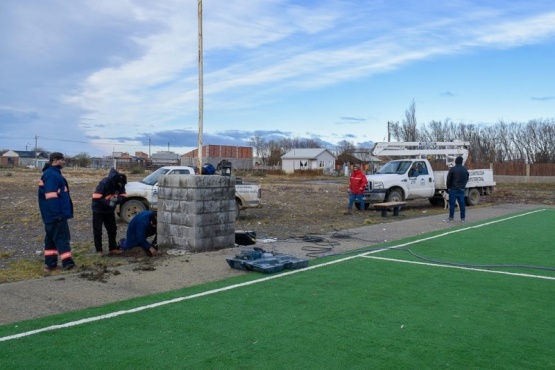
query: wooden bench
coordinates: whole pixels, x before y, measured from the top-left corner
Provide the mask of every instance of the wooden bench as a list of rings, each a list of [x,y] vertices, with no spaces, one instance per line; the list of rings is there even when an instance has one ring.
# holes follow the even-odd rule
[[[399,212],[401,207],[406,205],[406,202],[387,202],[383,203],[379,203],[373,204],[374,208],[377,210],[381,210],[381,216],[383,217],[387,217],[387,212],[389,209],[393,209],[393,216],[399,216]]]

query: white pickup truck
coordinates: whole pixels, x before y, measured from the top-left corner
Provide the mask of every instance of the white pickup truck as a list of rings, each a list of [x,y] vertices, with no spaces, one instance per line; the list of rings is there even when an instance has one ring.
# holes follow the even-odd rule
[[[188,166],[165,166],[158,169],[140,181],[136,182],[130,182],[126,184],[126,191],[127,197],[125,202],[119,208],[118,213],[121,219],[128,222],[138,213],[148,209],[151,210],[157,210],[158,202],[158,177],[161,175],[195,175],[195,168]],[[236,216],[238,217],[241,209],[259,207],[261,199],[261,189],[258,185],[237,183],[235,186]]]
[[[368,208],[371,203],[388,202],[401,202],[407,200],[428,198],[432,205],[443,204],[443,196],[439,191],[443,190],[447,191],[446,182],[448,171],[433,171],[429,161],[423,157],[427,155],[445,155],[448,159],[448,165],[453,164],[455,156],[462,156],[465,161],[469,154],[466,148],[468,143],[457,142],[439,143],[376,143],[372,154],[393,156],[404,155],[414,155],[421,158],[406,158],[389,161],[373,175],[367,175],[368,185],[364,196],[365,208]],[[472,206],[479,204],[481,196],[492,194],[496,184],[493,178],[493,169],[474,169],[469,171],[469,179],[465,192],[466,204]],[[356,207],[361,207],[356,203]]]

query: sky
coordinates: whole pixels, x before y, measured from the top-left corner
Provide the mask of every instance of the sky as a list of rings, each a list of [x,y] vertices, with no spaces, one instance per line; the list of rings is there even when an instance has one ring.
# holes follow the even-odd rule
[[[203,145],[248,145],[251,137],[316,139],[330,149],[345,139],[360,147],[387,140],[387,121],[404,122],[405,112],[414,101],[419,126],[434,121],[489,125],[501,122],[524,122],[555,118],[555,3],[551,0],[452,0],[443,2],[435,0],[404,1],[392,0],[196,0],[0,0],[0,149],[61,151],[70,157],[84,152],[94,157],[120,153],[171,151],[182,154],[198,147],[200,128]],[[202,3],[202,38],[199,34],[198,3]],[[202,42],[202,75],[199,71],[199,38]],[[200,107],[199,74],[202,78],[202,111]]]

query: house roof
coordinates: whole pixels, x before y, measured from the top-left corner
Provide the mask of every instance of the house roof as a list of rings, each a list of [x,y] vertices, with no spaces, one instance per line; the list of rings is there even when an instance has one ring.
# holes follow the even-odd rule
[[[381,159],[370,155],[366,153],[355,152],[351,154],[347,153],[343,153],[337,157],[337,161],[341,163],[362,163],[379,162],[383,161]]]
[[[304,148],[300,149],[293,149],[288,152],[281,157],[283,159],[315,159],[325,152],[327,152],[335,158],[335,156],[328,150],[324,148]]]
[[[42,152],[37,152],[36,155],[34,151],[25,151],[9,150],[3,154],[3,156],[10,157],[29,158],[35,158],[35,156],[38,158],[46,158],[48,157],[46,153]]]

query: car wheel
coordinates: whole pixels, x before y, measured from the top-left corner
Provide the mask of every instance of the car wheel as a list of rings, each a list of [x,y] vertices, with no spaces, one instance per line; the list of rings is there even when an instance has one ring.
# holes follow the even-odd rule
[[[129,223],[134,216],[141,212],[146,210],[146,207],[144,203],[138,200],[129,200],[122,205],[120,209],[120,216],[123,221]]]

